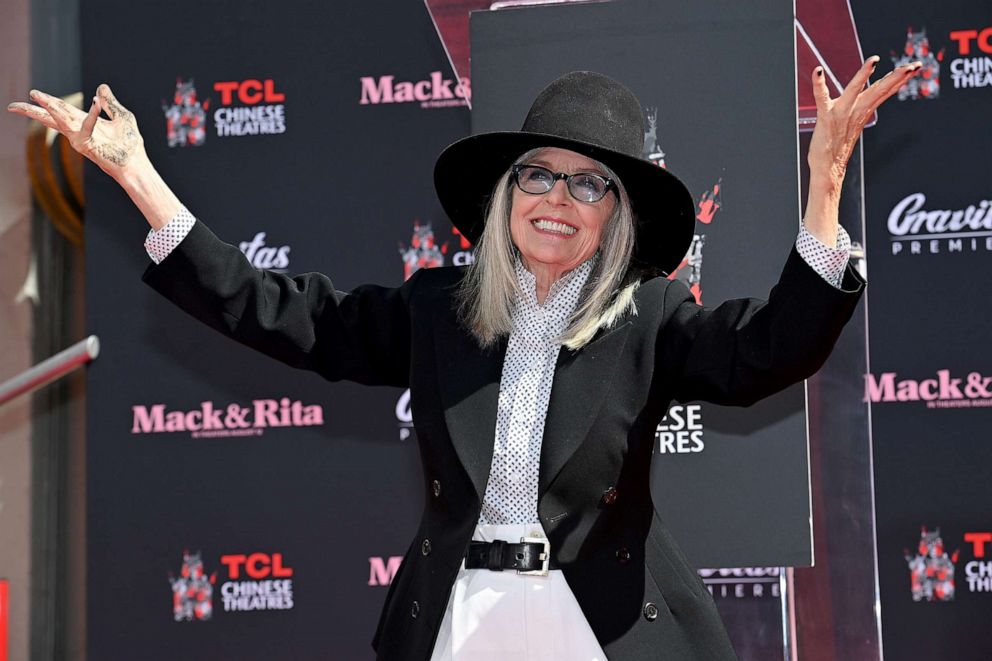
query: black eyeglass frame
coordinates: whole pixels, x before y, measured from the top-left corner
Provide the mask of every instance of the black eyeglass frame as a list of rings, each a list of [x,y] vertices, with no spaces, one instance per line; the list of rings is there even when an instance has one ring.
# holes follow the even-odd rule
[[[511,168],[514,182],[522,192],[533,195],[542,195],[550,192],[558,180],[564,180],[570,196],[577,201],[591,204],[601,201],[612,189],[619,198],[618,190],[614,180],[596,173],[588,172],[580,172],[569,174],[562,172],[556,173],[549,169],[539,165],[522,163],[514,164]],[[604,182],[605,186],[603,195],[595,200],[584,200],[575,195],[570,186],[572,178],[580,175],[593,177]],[[519,173],[524,167],[546,171],[552,176],[551,185],[548,189],[542,192],[533,192],[525,190],[520,184]]]

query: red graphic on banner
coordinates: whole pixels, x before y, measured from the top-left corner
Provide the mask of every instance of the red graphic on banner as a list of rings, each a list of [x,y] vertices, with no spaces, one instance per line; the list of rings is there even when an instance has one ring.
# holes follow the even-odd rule
[[[706,238],[705,234],[696,233],[693,238],[684,258],[672,273],[668,275],[668,280],[680,280],[686,283],[698,303],[702,304],[702,294],[701,275],[703,248]],[[660,146],[658,138],[658,109],[654,107],[647,107],[644,114],[648,125],[645,127],[642,157],[661,168],[666,168],[665,152]],[[710,225],[722,207],[722,176],[715,184],[701,194],[696,206],[696,220],[704,225]]]
[[[450,254],[451,264],[455,266],[466,266],[474,263],[474,254],[471,243],[454,227],[450,228],[451,238],[439,243],[435,232],[430,223],[422,224],[419,220],[415,220],[409,246],[399,243],[399,252],[403,261],[405,280],[422,268],[431,268],[444,266],[446,257],[449,256],[449,244],[455,242],[458,248]]]
[[[430,223],[422,224],[415,220],[409,247],[400,244],[400,252],[404,266],[404,280],[409,279],[414,273],[422,268],[432,268],[444,265],[444,257],[448,250],[447,242],[438,246],[435,238],[435,234]]]
[[[173,615],[175,621],[203,621],[211,619],[213,613],[212,598],[214,585],[216,581],[216,572],[206,577],[200,551],[192,555],[184,549],[182,565],[179,578],[170,575],[169,579],[173,594]]]
[[[905,552],[905,558],[910,569],[911,593],[914,601],[953,601],[955,593],[955,565],[960,552],[956,549],[953,554],[947,555],[939,528],[929,532],[926,527],[922,527],[916,555]]]
[[[193,79],[184,82],[181,78],[177,78],[174,96],[171,104],[162,103],[162,108],[166,118],[166,126],[167,138],[169,147],[199,146],[204,143],[206,136],[206,112],[211,104],[209,99],[203,101],[197,100],[197,93]]]
[[[685,282],[694,296],[697,303],[702,304],[702,286],[701,277],[703,258],[703,249],[707,235],[698,233],[694,235],[685,257],[673,273],[667,277],[671,280],[681,280]],[[721,190],[722,186],[722,177],[711,188],[703,192],[698,200],[696,217],[697,221],[705,225],[711,224],[718,213],[722,208]]]
[[[703,192],[697,204],[697,212],[696,219],[703,224],[710,224],[715,216],[722,206],[721,192],[722,176],[711,189]]]
[[[898,100],[936,99],[939,95],[940,87],[940,69],[944,54],[943,48],[936,55],[932,52],[925,28],[916,33],[910,26],[907,30],[906,42],[901,54],[892,53],[891,57],[894,67],[918,61],[923,65],[919,73],[908,80],[898,91]]]
[[[452,225],[452,233],[457,237],[459,244],[459,249],[463,251],[471,250],[472,246],[471,242],[456,228]]]

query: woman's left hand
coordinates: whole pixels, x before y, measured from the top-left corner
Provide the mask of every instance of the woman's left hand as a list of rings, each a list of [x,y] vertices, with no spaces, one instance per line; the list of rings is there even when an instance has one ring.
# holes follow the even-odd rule
[[[850,156],[865,126],[879,106],[919,71],[923,64],[919,61],[899,66],[866,88],[864,88],[880,59],[877,55],[868,58],[838,98],[832,99],[826,83],[823,67],[816,67],[812,77],[813,90],[817,111],[817,118],[808,154],[808,161],[812,176],[827,176],[835,181],[839,187],[843,179]]]
[[[807,157],[810,169],[809,192],[805,215],[803,221],[808,231],[826,245],[835,247],[839,229],[839,198],[848,162],[865,126],[879,106],[919,71],[923,64],[917,61],[896,68],[866,88],[865,87],[880,58],[872,55],[863,65],[838,98],[832,99],[826,83],[823,67],[817,67],[812,75],[813,89],[817,110],[817,121],[811,140]]]

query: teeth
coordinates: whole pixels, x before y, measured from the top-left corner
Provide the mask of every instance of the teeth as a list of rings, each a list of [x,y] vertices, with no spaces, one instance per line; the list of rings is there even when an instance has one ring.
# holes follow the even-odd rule
[[[540,219],[533,222],[536,227],[541,230],[555,232],[567,235],[571,235],[575,233],[576,229],[565,224],[542,219]]]

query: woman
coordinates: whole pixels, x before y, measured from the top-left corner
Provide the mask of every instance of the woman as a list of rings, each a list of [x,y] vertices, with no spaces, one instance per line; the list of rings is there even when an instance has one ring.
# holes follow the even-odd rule
[[[863,90],[879,58],[867,60],[839,99],[830,99],[820,67],[813,74],[819,118],[810,146],[811,190],[800,237],[768,302],[738,300],[704,311],[682,284],[658,277],[678,265],[692,236],[694,209],[690,195],[674,176],[639,159],[643,135],[640,104],[629,90],[603,75],[573,72],[551,83],[535,101],[521,131],[468,137],[443,151],[434,170],[439,198],[458,230],[476,243],[477,262],[468,269],[422,269],[397,289],[364,286],[344,294],[318,273],[293,278],[255,270],[237,249],[220,241],[184,208],[150,165],[132,116],[103,84],[87,114],[45,94],[31,92],[38,105],[15,103],[8,108],[55,128],[122,185],[153,227],[145,246],[154,262],[143,276],[150,285],[213,328],[292,365],[317,371],[329,379],[410,387],[424,472],[426,507],[417,533],[391,586],[373,645],[381,659],[732,659],[734,655],[710,596],[651,505],[648,474],[654,430],[672,399],[747,404],[812,374],[822,363],[857,302],[864,283],[847,264],[846,235],[838,226],[838,197],[847,161],[868,117],[921,66],[905,65]]]

